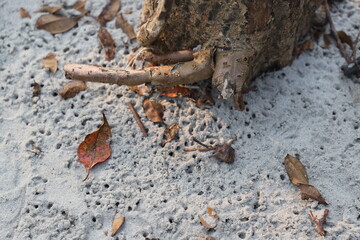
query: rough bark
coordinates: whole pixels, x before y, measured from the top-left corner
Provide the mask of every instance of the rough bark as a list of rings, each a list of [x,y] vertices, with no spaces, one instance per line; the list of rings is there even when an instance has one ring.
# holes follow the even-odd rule
[[[156,67],[140,70],[119,70],[99,68],[95,71],[98,75],[88,76],[89,71],[84,71],[84,66],[78,67],[74,65],[64,67],[68,77],[80,80],[95,81],[132,85],[140,84],[139,75],[143,82],[150,82],[167,86],[198,81],[212,78],[212,82],[220,91],[224,98],[234,97],[236,108],[242,109],[242,91],[250,81],[265,71],[277,69],[287,65],[293,60],[293,53],[299,39],[307,33],[310,27],[310,21],[315,11],[323,0],[267,0],[261,1],[239,0],[145,0],[142,13],[140,25],[137,34],[137,40],[141,46],[150,48],[155,55],[165,54],[166,58],[173,52],[192,49],[200,45],[202,49],[192,61],[189,57],[189,62]],[[206,60],[201,69],[192,64],[201,59],[208,59],[208,52],[211,52],[212,65]],[[177,75],[172,72],[177,69]],[[105,77],[113,81],[104,80]]]

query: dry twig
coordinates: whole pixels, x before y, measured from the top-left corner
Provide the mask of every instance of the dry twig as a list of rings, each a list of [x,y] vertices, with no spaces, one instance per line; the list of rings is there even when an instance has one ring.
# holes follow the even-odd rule
[[[314,216],[311,210],[309,210],[309,214],[313,222],[315,223],[317,232],[322,236],[325,236],[326,234],[324,230],[323,225],[326,220],[326,218],[328,214],[329,210],[327,209],[325,209],[324,212],[324,214],[322,218],[318,219],[316,218],[318,217]]]
[[[147,131],[140,118],[136,110],[131,102],[128,102],[128,106],[130,110],[131,110],[136,121],[141,131],[145,137],[149,136],[147,135]]]

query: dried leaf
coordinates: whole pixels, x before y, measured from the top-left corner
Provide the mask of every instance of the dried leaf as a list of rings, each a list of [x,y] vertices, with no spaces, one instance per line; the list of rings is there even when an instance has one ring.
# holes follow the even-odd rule
[[[43,12],[47,12],[53,14],[57,12],[58,11],[64,7],[62,6],[58,5],[60,6],[44,6],[36,11],[34,12],[36,13]]]
[[[114,58],[115,54],[115,44],[113,39],[109,32],[105,29],[104,28],[100,28],[98,33],[98,37],[101,43],[105,53],[105,59],[107,60],[111,60]]]
[[[294,50],[295,52],[295,56],[296,56],[300,55],[303,51],[308,50],[312,50],[314,47],[313,41],[310,39],[308,40],[307,40],[301,44]]]
[[[111,137],[111,130],[104,113],[103,114],[103,122],[99,129],[96,131],[87,135],[84,141],[79,145],[77,154],[79,158],[79,161],[83,163],[86,170],[87,170],[87,174],[83,182],[88,178],[90,171],[94,165],[98,163],[103,162],[109,158],[111,154],[110,141],[107,140]]]
[[[166,137],[166,139],[162,141],[161,146],[165,146],[165,144],[173,140],[177,135],[179,131],[179,125],[177,124],[172,125],[167,127],[166,128],[164,132],[164,136]]]
[[[163,106],[159,103],[154,102],[149,99],[145,99],[143,102],[143,106],[147,119],[155,123],[159,122],[163,123],[163,118],[162,120],[163,114]]]
[[[112,225],[112,232],[111,236],[114,236],[121,227],[123,224],[125,220],[125,217],[121,216],[123,217],[115,218],[114,219]]]
[[[35,81],[34,80],[33,87],[33,92],[32,97],[36,97],[40,95],[41,91],[41,86]]]
[[[52,73],[56,73],[57,69],[58,69],[58,65],[57,60],[55,57],[55,55],[51,52],[49,52],[47,56],[43,59],[42,58],[42,63],[44,67],[49,68]]]
[[[145,96],[150,96],[152,92],[152,88],[149,86],[145,84],[140,84],[142,85],[132,86],[128,86],[128,88],[140,95]]]
[[[229,163],[233,163],[235,159],[235,149],[233,148],[228,144],[222,144],[224,145],[216,146],[215,152],[209,157],[215,157],[224,162]]]
[[[87,12],[86,8],[85,10],[85,6],[87,2],[88,1],[78,1],[71,7],[74,9],[82,13],[82,16],[84,16]]]
[[[345,43],[349,45],[352,50],[353,48],[353,42],[350,36],[348,35],[343,31],[338,31],[337,34],[339,37],[342,43]]]
[[[179,86],[175,86],[175,87],[163,89],[160,90],[160,96],[166,96],[171,98],[178,97],[186,97],[191,95],[191,93],[190,89],[183,87]]]
[[[206,222],[204,218],[200,217],[199,219],[202,225],[207,228],[210,229],[212,229],[216,227],[219,220],[219,218],[215,210],[210,207],[207,207],[207,211],[209,216],[215,220],[215,225],[213,226]]]
[[[86,89],[87,87],[86,83],[82,81],[71,81],[64,85],[64,87],[63,90],[59,91],[59,93],[62,97],[62,98],[66,99],[71,98],[75,96],[80,92]]]
[[[39,29],[42,29],[54,34],[62,33],[68,31],[74,27],[79,19],[79,17],[71,18],[56,16],[52,14],[46,14],[39,17],[36,23],[36,27]]]
[[[21,18],[31,18],[30,14],[23,8],[20,8],[20,14]]]
[[[120,0],[111,0],[109,4],[106,5],[103,9],[101,13],[98,17],[98,22],[103,25],[110,21],[115,17],[121,6],[121,4]]]
[[[308,176],[305,168],[303,164],[296,158],[288,154],[287,155],[284,160],[285,168],[286,170],[291,182],[294,184],[309,184]]]
[[[321,48],[329,49],[328,48],[330,47],[331,43],[330,34],[324,34],[323,37],[324,44],[320,46],[322,47]]]
[[[327,205],[329,205],[328,204],[317,189],[314,186],[306,184],[300,184],[302,183],[298,184],[297,185],[301,191],[301,196],[302,200],[306,200],[306,199],[310,198],[316,201],[317,201],[322,204]]]
[[[121,28],[126,35],[130,38],[130,40],[136,39],[136,35],[134,30],[132,26],[124,19],[122,14],[120,12],[117,16],[115,23],[116,28]]]

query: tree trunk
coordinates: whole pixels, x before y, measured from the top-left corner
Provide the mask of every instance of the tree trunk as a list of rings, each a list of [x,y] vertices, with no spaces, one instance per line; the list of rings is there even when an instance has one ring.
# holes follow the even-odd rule
[[[195,74],[196,78],[172,80],[178,75],[184,76],[178,70],[179,66],[184,68],[183,64],[171,66],[168,71],[159,73],[165,75],[172,75],[171,79],[157,81],[152,79],[156,76],[156,70],[151,70],[151,77],[147,76],[146,81],[166,86],[178,84],[182,81],[188,83],[202,80],[212,77],[212,82],[220,91],[223,98],[228,98],[233,95],[237,109],[242,109],[242,90],[249,82],[260,74],[266,71],[280,68],[289,64],[293,58],[293,52],[299,39],[308,32],[313,14],[323,0],[265,0],[261,1],[239,0],[145,0],[142,13],[140,26],[137,33],[137,40],[141,46],[152,49],[153,54],[165,54],[176,51],[192,49],[200,45],[202,50],[196,53],[195,58],[187,65],[192,67],[191,71],[197,72],[198,65],[212,67],[203,74]],[[65,69],[69,78],[76,78],[77,74],[87,74],[72,66]]]

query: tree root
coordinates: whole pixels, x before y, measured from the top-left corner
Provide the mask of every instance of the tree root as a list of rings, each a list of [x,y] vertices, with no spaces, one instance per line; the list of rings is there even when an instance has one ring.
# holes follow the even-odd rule
[[[69,79],[73,79],[85,81],[108,83],[109,84],[126,85],[130,86],[139,85],[145,83],[151,83],[158,86],[167,87],[183,84],[188,84],[211,78],[213,74],[212,63],[212,54],[211,50],[201,50],[198,52],[194,53],[194,60],[173,65],[168,65],[145,68],[140,70],[109,68],[88,65],[74,64],[68,64],[64,66],[65,76]]]
[[[175,64],[175,63],[191,61],[194,59],[194,52],[191,50],[181,50],[183,51],[178,51],[159,55],[154,53],[150,51],[145,51],[140,54],[137,60],[141,60],[149,62],[155,64]]]

